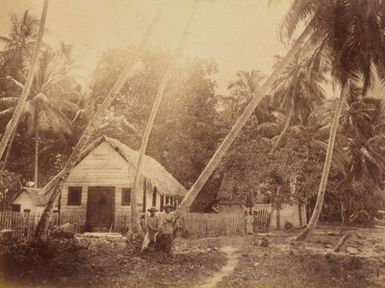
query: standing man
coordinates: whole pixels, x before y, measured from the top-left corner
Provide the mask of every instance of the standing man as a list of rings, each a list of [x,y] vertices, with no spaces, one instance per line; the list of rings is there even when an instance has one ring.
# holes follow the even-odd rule
[[[160,231],[157,243],[158,250],[164,252],[168,254],[171,254],[171,252],[173,236],[175,220],[176,220],[174,213],[171,213],[171,212],[173,208],[171,205],[167,204],[164,208],[166,212],[161,215],[160,220],[161,225],[160,227]]]
[[[155,248],[156,238],[159,231],[160,223],[159,217],[155,214],[158,210],[157,211],[156,207],[153,207],[147,210],[150,212],[150,216],[147,219],[147,225],[146,225],[148,237],[149,237],[149,243],[148,248],[152,250]]]

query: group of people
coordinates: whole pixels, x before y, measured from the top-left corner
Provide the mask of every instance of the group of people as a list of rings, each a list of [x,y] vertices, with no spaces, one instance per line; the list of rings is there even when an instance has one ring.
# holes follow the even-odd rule
[[[157,214],[158,210],[155,206],[149,209],[150,215],[146,217],[146,215],[142,215],[141,221],[142,229],[145,233],[145,237],[143,242],[142,249],[143,252],[154,251],[164,252],[170,254],[172,249],[172,244],[174,232],[177,228],[177,219],[173,212],[173,207],[170,205],[164,205],[164,213]]]

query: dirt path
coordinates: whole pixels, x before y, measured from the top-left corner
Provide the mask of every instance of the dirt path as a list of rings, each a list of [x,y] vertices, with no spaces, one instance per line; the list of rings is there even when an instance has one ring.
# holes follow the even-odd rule
[[[307,287],[316,288],[340,288],[385,287],[384,277],[385,273],[385,235],[381,231],[373,230],[363,231],[359,230],[360,237],[350,238],[339,253],[330,252],[331,248],[339,241],[340,235],[334,230],[328,229],[327,233],[318,233],[310,237],[307,242],[293,242],[289,240],[294,236],[289,233],[282,233],[268,236],[270,245],[263,247],[258,244],[261,235],[249,237],[249,242],[244,241],[231,244],[237,248],[236,254],[240,256],[232,270],[232,271],[222,276],[221,280],[216,283],[216,287],[236,288],[241,287],[249,288],[264,287],[289,288]]]
[[[207,288],[211,288],[216,287],[217,283],[221,282],[223,278],[231,274],[234,270],[238,263],[239,259],[239,254],[238,254],[236,249],[232,246],[224,246],[219,250],[224,253],[226,253],[225,254],[227,261],[225,265],[220,271],[216,273],[202,285],[199,285],[199,287]]]

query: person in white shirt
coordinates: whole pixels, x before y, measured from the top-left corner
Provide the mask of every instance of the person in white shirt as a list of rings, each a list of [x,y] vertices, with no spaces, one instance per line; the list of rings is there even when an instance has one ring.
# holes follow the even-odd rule
[[[165,212],[160,215],[159,214],[160,224],[159,234],[157,238],[157,246],[159,251],[171,254],[172,243],[173,239],[174,228],[176,220],[175,216],[172,212],[173,207],[170,205],[165,205],[164,210],[165,208]]]

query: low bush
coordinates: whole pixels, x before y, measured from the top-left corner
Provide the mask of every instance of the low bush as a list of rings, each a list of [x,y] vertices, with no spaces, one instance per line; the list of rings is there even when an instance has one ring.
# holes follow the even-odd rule
[[[20,238],[12,235],[7,235],[0,239],[0,269],[3,280],[27,281],[40,282],[46,279],[54,279],[70,275],[79,268],[81,264],[79,252],[80,248],[76,240],[63,238],[57,239],[52,239],[49,241],[44,241],[33,239]]]
[[[67,229],[64,227],[58,226],[60,227],[55,227],[51,232],[51,237],[53,238],[60,239],[64,238],[65,239],[69,239],[74,238],[75,234],[75,232],[71,230]]]
[[[139,233],[135,233],[128,231],[125,237],[126,238],[127,248],[126,253],[129,255],[137,255],[141,254],[141,249],[144,238],[144,235],[143,235]]]

